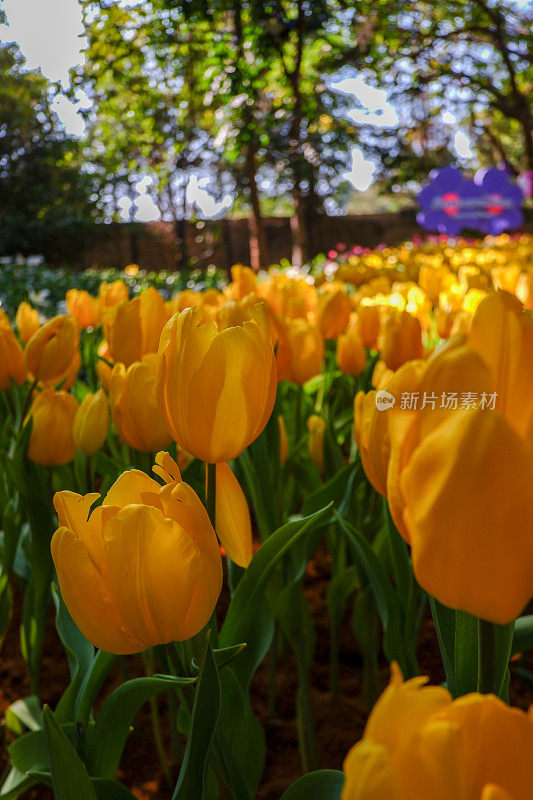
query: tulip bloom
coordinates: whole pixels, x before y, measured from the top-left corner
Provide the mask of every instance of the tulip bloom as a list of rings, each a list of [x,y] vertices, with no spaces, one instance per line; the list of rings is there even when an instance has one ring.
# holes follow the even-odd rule
[[[98,293],[98,297],[101,309],[113,307],[124,301],[129,300],[129,294],[127,286],[122,280],[118,279],[110,283],[102,282],[99,286]]]
[[[127,302],[123,302],[105,311],[103,319],[103,329],[113,361],[123,363],[127,367],[136,361],[140,361],[145,354],[157,352],[161,332],[168,318],[163,298],[155,288],[150,287],[132,300]]]
[[[216,466],[216,532],[229,558],[238,565],[245,568],[249,565],[253,555],[252,528],[247,500],[237,479],[228,464],[219,462]]]
[[[75,359],[78,350],[79,334],[78,324],[75,320],[64,315],[58,315],[41,326],[32,337],[26,346],[25,355],[27,368],[34,378],[45,383],[58,383],[68,372]]]
[[[393,664],[391,682],[377,702],[368,720],[362,740],[351,749],[344,763],[345,781],[340,800],[427,800],[529,800],[533,776],[533,717],[520,710],[510,708],[494,696],[473,693],[453,701],[445,688],[424,686],[428,678],[416,677],[404,683],[397,665]]]
[[[37,464],[52,466],[70,463],[75,457],[76,449],[73,437],[73,430],[74,420],[79,407],[78,402],[74,396],[64,391],[55,391],[51,388],[47,388],[36,395],[30,408],[28,416],[32,418],[33,423],[28,450],[28,457]]]
[[[234,459],[259,436],[268,421],[273,408],[277,384],[275,359],[270,337],[270,328],[267,313],[260,302],[249,309],[248,318],[240,325],[225,328],[219,331],[213,323],[200,324],[201,313],[197,308],[188,309],[170,320],[163,330],[158,355],[156,378],[156,394],[161,412],[175,441],[188,452],[208,463],[217,463]]]
[[[498,414],[480,410],[464,410],[449,413],[448,417],[424,436],[401,473],[400,486],[405,506],[403,514],[411,543],[414,572],[421,586],[447,606],[464,610],[481,618],[502,624],[509,623],[519,615],[533,594],[533,505],[531,501],[531,487],[533,483],[533,458],[530,447],[520,438],[506,420]]]
[[[318,303],[316,315],[317,321],[317,325],[323,338],[327,340],[338,338],[346,329],[349,321],[351,310],[350,300],[344,290],[340,290],[335,292],[327,292],[321,295]]]
[[[65,299],[69,315],[77,320],[81,330],[98,325],[101,318],[101,313],[98,299],[93,297],[85,290],[69,289],[66,293]]]
[[[421,358],[423,354],[422,340],[421,335],[422,331],[420,321],[407,312],[400,312],[389,308],[384,315],[378,345],[382,359],[390,369],[395,370],[407,361]]]
[[[74,446],[88,456],[94,455],[102,446],[106,438],[109,425],[109,416],[108,401],[104,391],[100,389],[95,394],[87,393],[77,411],[74,421],[73,430]]]
[[[256,289],[256,274],[252,269],[241,264],[236,264],[231,267],[231,273],[232,281],[225,290],[225,294],[233,300],[240,300],[244,298],[248,295],[254,293]]]
[[[18,385],[22,384],[26,378],[27,374],[26,366],[22,349],[8,322],[0,318],[0,389],[7,389],[11,387],[12,380]]]
[[[222,584],[222,565],[218,543],[206,511],[193,489],[181,481],[179,469],[168,454],[160,454],[158,474],[162,474],[168,483],[163,487],[143,472],[132,470],[121,475],[98,506],[89,513],[99,494],[80,495],[67,491],[56,493],[54,500],[60,526],[53,536],[51,547],[62,596],[73,619],[86,638],[104,651],[123,655],[140,652],[154,645],[189,639],[206,625],[214,610]]]
[[[376,349],[381,323],[379,309],[376,305],[360,305],[357,311],[357,323],[363,346],[369,349]]]
[[[321,372],[324,358],[324,342],[317,328],[300,319],[288,320],[287,327],[291,351],[291,362],[287,378],[294,383],[301,385]]]
[[[308,446],[310,458],[320,472],[324,471],[325,462],[324,451],[324,434],[326,426],[325,420],[317,415],[311,415],[307,421],[307,429],[309,433]]]
[[[120,438],[132,447],[142,452],[155,452],[167,446],[171,440],[171,435],[158,407],[155,392],[155,376],[157,355],[152,353],[144,356],[141,361],[136,362],[127,368],[122,364],[116,364],[112,371],[110,383],[110,404],[114,424]]]
[[[336,360],[339,367],[345,374],[353,376],[359,375],[364,369],[366,362],[366,356],[359,333],[354,329],[349,328],[346,332],[340,335],[337,341],[336,352]]]
[[[19,304],[15,318],[15,323],[19,334],[22,341],[26,344],[40,327],[40,319],[38,311],[31,306],[28,302],[24,301]]]

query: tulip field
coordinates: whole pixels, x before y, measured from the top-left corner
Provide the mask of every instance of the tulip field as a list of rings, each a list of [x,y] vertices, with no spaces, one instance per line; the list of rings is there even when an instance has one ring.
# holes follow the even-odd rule
[[[396,246],[331,252],[311,268],[273,267],[261,273],[236,264],[226,280],[220,274],[158,277],[140,284],[137,264],[110,279],[79,276],[47,310],[20,265],[0,290],[0,599],[2,759],[1,799],[87,800],[531,800],[533,794],[533,531],[533,237],[523,234],[474,240],[435,238]]]

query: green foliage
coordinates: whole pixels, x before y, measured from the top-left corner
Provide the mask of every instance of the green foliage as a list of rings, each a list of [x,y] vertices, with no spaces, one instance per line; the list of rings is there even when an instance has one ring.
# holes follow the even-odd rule
[[[0,255],[41,253],[52,258],[66,258],[73,247],[79,247],[86,229],[94,220],[95,208],[91,199],[92,189],[90,177],[81,172],[78,145],[64,133],[51,107],[51,90],[46,80],[39,71],[24,70],[24,59],[15,45],[0,45],[0,180],[2,187],[0,198]]]

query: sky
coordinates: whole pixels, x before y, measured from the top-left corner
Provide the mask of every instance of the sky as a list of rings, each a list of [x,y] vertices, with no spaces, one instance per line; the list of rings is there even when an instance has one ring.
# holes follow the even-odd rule
[[[80,62],[83,43],[83,30],[81,10],[76,0],[0,0],[0,6],[6,13],[8,25],[0,25],[0,41],[14,41],[18,43],[30,69],[40,68],[50,81],[60,81],[64,87],[68,87],[68,70]],[[387,100],[386,91],[367,85],[362,76],[340,80],[332,84],[333,88],[355,97],[364,108],[354,108],[350,115],[356,123],[369,123],[381,127],[394,126],[398,119],[396,112]],[[233,204],[229,194],[217,203],[209,193],[207,180],[193,176],[186,191],[189,204],[195,204],[202,215],[208,218],[220,214]],[[352,152],[352,166],[345,176],[356,190],[363,191],[372,186],[375,164],[366,158],[360,148],[355,146]],[[54,109],[69,132],[76,135],[83,134],[84,125],[73,104],[60,95],[54,102]],[[136,187],[140,194],[135,203],[137,221],[148,221],[160,218],[157,209],[147,192],[147,179],[143,179]],[[468,158],[471,154],[471,145],[467,135],[460,130],[455,135],[455,147],[458,156]],[[129,219],[131,203],[126,197],[120,203],[124,219]],[[452,124],[456,122],[453,118],[442,121]]]

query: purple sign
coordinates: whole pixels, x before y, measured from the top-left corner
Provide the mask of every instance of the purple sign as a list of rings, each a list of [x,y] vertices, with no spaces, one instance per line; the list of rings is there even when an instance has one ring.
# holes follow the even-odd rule
[[[511,181],[506,171],[496,168],[478,170],[472,180],[464,177],[460,170],[452,166],[433,171],[430,175],[431,182],[419,193],[418,199],[421,209],[417,216],[418,223],[428,230],[455,236],[465,229],[478,230],[486,234],[498,235],[507,229],[519,228],[523,222],[522,206],[523,196],[521,189]]]

